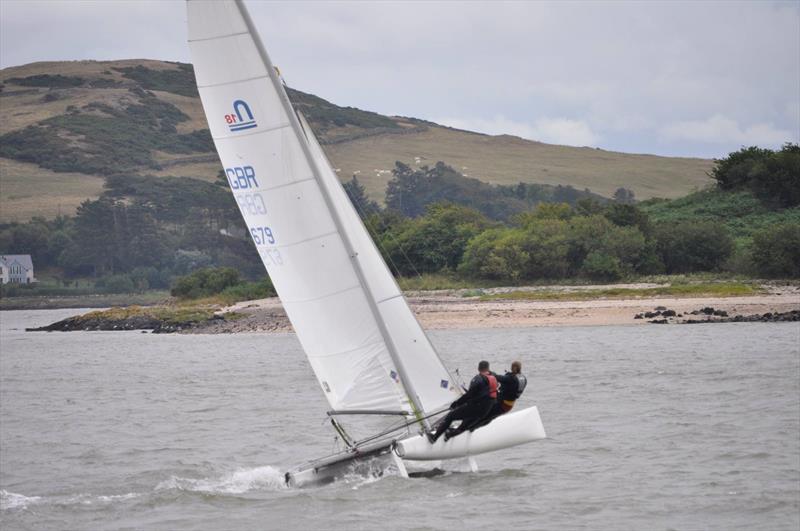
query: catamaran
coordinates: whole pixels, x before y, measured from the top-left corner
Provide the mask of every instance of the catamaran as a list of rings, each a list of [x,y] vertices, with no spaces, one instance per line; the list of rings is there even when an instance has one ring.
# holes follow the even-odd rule
[[[464,392],[447,369],[416,318],[347,195],[304,116],[294,109],[287,95],[281,75],[272,64],[242,0],[187,0],[189,40],[198,89],[212,136],[231,189],[255,245],[330,407],[327,415],[345,447],[338,453],[300,465],[286,473],[286,483],[297,486],[330,481],[366,460],[395,466],[401,475],[407,477],[405,461],[435,461],[468,457],[545,438],[545,432],[536,406],[502,415],[483,428],[431,444],[427,438],[433,420]],[[393,423],[371,435],[357,439],[349,434],[342,417],[362,424],[377,416]]]

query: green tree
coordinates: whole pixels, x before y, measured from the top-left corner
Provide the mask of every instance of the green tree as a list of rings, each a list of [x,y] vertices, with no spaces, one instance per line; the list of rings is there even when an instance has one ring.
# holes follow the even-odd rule
[[[788,143],[778,152],[753,146],[732,153],[726,158],[715,160],[715,166],[710,174],[717,182],[718,187],[723,190],[749,189],[762,200],[780,207],[789,207],[800,205],[800,145]]]
[[[617,280],[622,277],[623,272],[620,261],[618,258],[599,251],[591,251],[584,260],[581,267],[581,273],[591,279],[595,280],[610,281]]]
[[[627,204],[611,203],[602,213],[605,217],[615,225],[622,227],[636,227],[645,235],[650,235],[652,232],[652,225],[648,215],[637,206],[633,204]]]
[[[636,226],[618,226],[610,222],[606,217],[598,215],[574,217],[570,222],[567,239],[568,245],[568,256],[571,275],[579,275],[596,269],[584,269],[584,261],[594,252],[593,267],[606,263],[614,262],[620,276],[624,273],[630,273],[634,271],[642,260],[642,254],[646,244],[645,237]]]
[[[734,246],[733,241],[725,227],[721,224],[710,222],[696,222],[688,221],[658,227],[655,232],[656,245],[668,274],[701,271],[711,271],[718,270],[733,251]]]
[[[774,152],[769,149],[759,148],[756,146],[751,146],[729,154],[728,156],[722,159],[715,159],[715,165],[711,172],[711,177],[715,179],[720,189],[727,190],[731,190],[741,188],[747,185],[751,180],[755,173],[759,172],[760,168]]]
[[[507,189],[497,187],[463,175],[441,161],[432,168],[425,166],[415,171],[403,163],[397,162],[391,179],[387,185],[386,196],[386,206],[409,217],[417,217],[424,214],[428,205],[445,201],[476,209],[492,220],[507,220],[515,214],[529,209],[527,202],[519,199]]]
[[[618,204],[634,204],[635,200],[634,192],[631,190],[626,188],[620,187],[614,192],[613,197],[614,201]]]
[[[186,276],[177,279],[171,293],[174,297],[192,299],[211,296],[220,293],[227,288],[237,285],[240,281],[239,274],[235,269],[224,267],[219,268],[205,268],[197,270]]]
[[[509,229],[497,228],[484,231],[478,234],[468,242],[461,262],[459,266],[459,271],[466,276],[476,278],[505,279],[507,274],[506,269],[506,264],[494,257],[494,250],[497,243]]]
[[[532,219],[522,228],[489,229],[477,235],[468,244],[459,271],[468,276],[515,282],[522,280],[532,280],[546,278],[552,279],[565,277],[569,267],[567,237],[568,223],[558,219]]]
[[[418,272],[435,272],[445,269],[455,270],[460,262],[468,241],[489,225],[489,221],[479,212],[462,206],[441,203],[429,206],[427,214],[422,217],[407,221],[401,225],[396,226],[399,230],[393,233],[387,232],[382,235],[381,243],[387,253],[390,260],[402,274],[410,274]]]
[[[565,220],[570,219],[574,214],[573,210],[567,203],[541,203],[533,210],[516,215],[513,219],[514,223],[523,227],[526,227],[536,223],[540,220],[546,219]]]
[[[75,244],[75,249],[68,253],[63,253],[59,261],[73,260],[77,262],[64,263],[63,265],[74,269],[84,265],[91,265],[94,275],[101,275],[108,271],[113,271],[114,258],[117,254],[117,239],[119,234],[114,201],[106,198],[102,198],[96,201],[88,200],[84,201],[77,209],[75,219],[73,240]]]
[[[533,280],[544,278],[556,279],[565,277],[569,268],[567,236],[568,232],[568,223],[560,219],[541,219],[525,225],[524,230],[525,243],[524,248],[528,255],[523,274],[523,278]]]
[[[169,237],[165,232],[160,230],[149,209],[142,202],[136,202],[125,209],[127,235],[125,239],[128,260],[125,269],[136,267],[162,267],[168,259],[169,250],[168,245]]]
[[[350,200],[361,218],[366,218],[374,214],[379,213],[380,207],[377,202],[370,199],[367,195],[364,186],[361,184],[356,175],[353,175],[350,181],[343,183],[343,186]]]
[[[11,254],[30,254],[35,264],[47,263],[48,255],[48,243],[49,231],[46,222],[41,218],[35,218],[27,223],[16,225],[12,231],[12,239],[10,247],[3,251]]]
[[[113,274],[99,278],[96,283],[95,286],[102,289],[108,293],[131,293],[137,290],[133,281],[129,275],[125,274]]]
[[[794,223],[785,223],[769,226],[755,233],[753,237],[753,249],[752,258],[759,274],[769,277],[786,278],[800,278],[800,224]]]

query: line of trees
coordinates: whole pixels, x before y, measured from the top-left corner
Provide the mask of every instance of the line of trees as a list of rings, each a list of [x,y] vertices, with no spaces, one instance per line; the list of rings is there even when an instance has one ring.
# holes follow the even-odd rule
[[[779,153],[749,147],[718,161],[713,171],[720,192],[696,194],[701,200],[718,203],[743,194],[759,194],[768,216],[742,234],[738,225],[700,217],[692,210],[686,218],[652,221],[647,209],[662,208],[667,202],[632,203],[633,195],[622,189],[615,201],[597,200],[592,193],[541,185],[493,186],[465,178],[444,163],[415,170],[399,162],[387,189],[386,208],[369,199],[355,176],[344,186],[394,273],[405,276],[446,271],[466,277],[512,283],[575,278],[609,281],[642,274],[730,271],[769,277],[800,277],[800,212],[796,206],[798,146],[786,145]],[[60,273],[65,285],[77,278],[93,278],[105,291],[118,292],[171,287],[177,277],[210,267],[231,267],[250,280],[263,278],[264,270],[256,250],[248,238],[223,174],[215,184],[188,178],[164,178],[117,174],[106,178],[106,190],[100,198],[83,202],[74,216],[47,220],[40,218],[0,226],[0,251],[16,254],[31,254],[39,270],[50,268]],[[196,278],[188,291],[204,292]],[[571,202],[546,202],[554,197],[567,197]],[[716,203],[701,204],[708,213]]]
[[[52,220],[36,218],[26,223],[14,223],[0,226],[0,249],[8,253],[31,254],[38,271],[49,269],[60,271],[63,282],[67,285],[77,278],[94,278],[98,287],[110,292],[140,291],[150,288],[169,288],[174,278],[204,267],[225,266],[234,268],[249,278],[263,277],[264,272],[257,253],[246,235],[238,210],[223,175],[216,184],[187,178],[165,178],[130,175],[117,175],[106,179],[106,190],[100,198],[83,202],[72,217],[60,216]],[[231,237],[220,232],[222,228],[229,234],[238,233],[242,237]]]
[[[516,283],[544,279],[584,278],[606,282],[637,274],[682,273],[703,271],[718,271],[724,268],[734,249],[734,240],[721,224],[687,222],[654,227],[644,212],[635,205],[617,203],[601,205],[587,201],[574,208],[566,204],[541,204],[535,210],[517,215],[508,225],[491,220],[477,211],[460,205],[441,203],[430,206],[426,214],[414,219],[401,217],[391,212],[373,214],[365,220],[390,266],[400,275],[448,271],[474,278]]]

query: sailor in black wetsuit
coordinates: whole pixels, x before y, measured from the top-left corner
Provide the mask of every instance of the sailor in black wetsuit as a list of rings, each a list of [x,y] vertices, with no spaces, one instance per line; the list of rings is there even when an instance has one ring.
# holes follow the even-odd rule
[[[478,366],[479,374],[474,377],[467,392],[451,404],[449,413],[438,423],[435,433],[428,433],[428,440],[433,444],[444,434],[447,440],[463,432],[476,422],[484,418],[491,409],[496,400],[498,387],[496,378],[489,370],[489,362],[481,361]],[[456,420],[461,420],[459,427],[452,430],[448,430],[451,423]]]
[[[495,375],[500,387],[496,402],[485,418],[474,424],[469,429],[474,430],[489,423],[495,418],[508,412],[512,409],[516,401],[521,395],[527,384],[527,379],[521,372],[521,361],[514,361],[511,365],[511,371],[507,372],[503,375]]]

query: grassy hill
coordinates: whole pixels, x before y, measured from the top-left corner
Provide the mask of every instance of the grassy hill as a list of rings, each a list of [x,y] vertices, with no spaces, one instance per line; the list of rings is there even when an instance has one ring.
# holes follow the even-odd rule
[[[26,220],[37,214],[47,217],[72,213],[82,199],[99,196],[104,176],[123,171],[139,175],[188,176],[214,182],[221,167],[211,144],[190,65],[141,59],[118,61],[42,62],[0,70],[0,221]],[[343,108],[313,95],[291,90],[290,98],[307,116],[343,180],[356,173],[371,197],[381,201],[396,160],[417,168],[443,160],[468,176],[492,184],[536,183],[573,186],[609,196],[619,187],[631,188],[639,199],[654,197],[676,198],[708,184],[709,160],[623,154],[596,149],[550,145],[505,135],[492,136],[462,131],[411,118],[389,117],[353,108]]]

